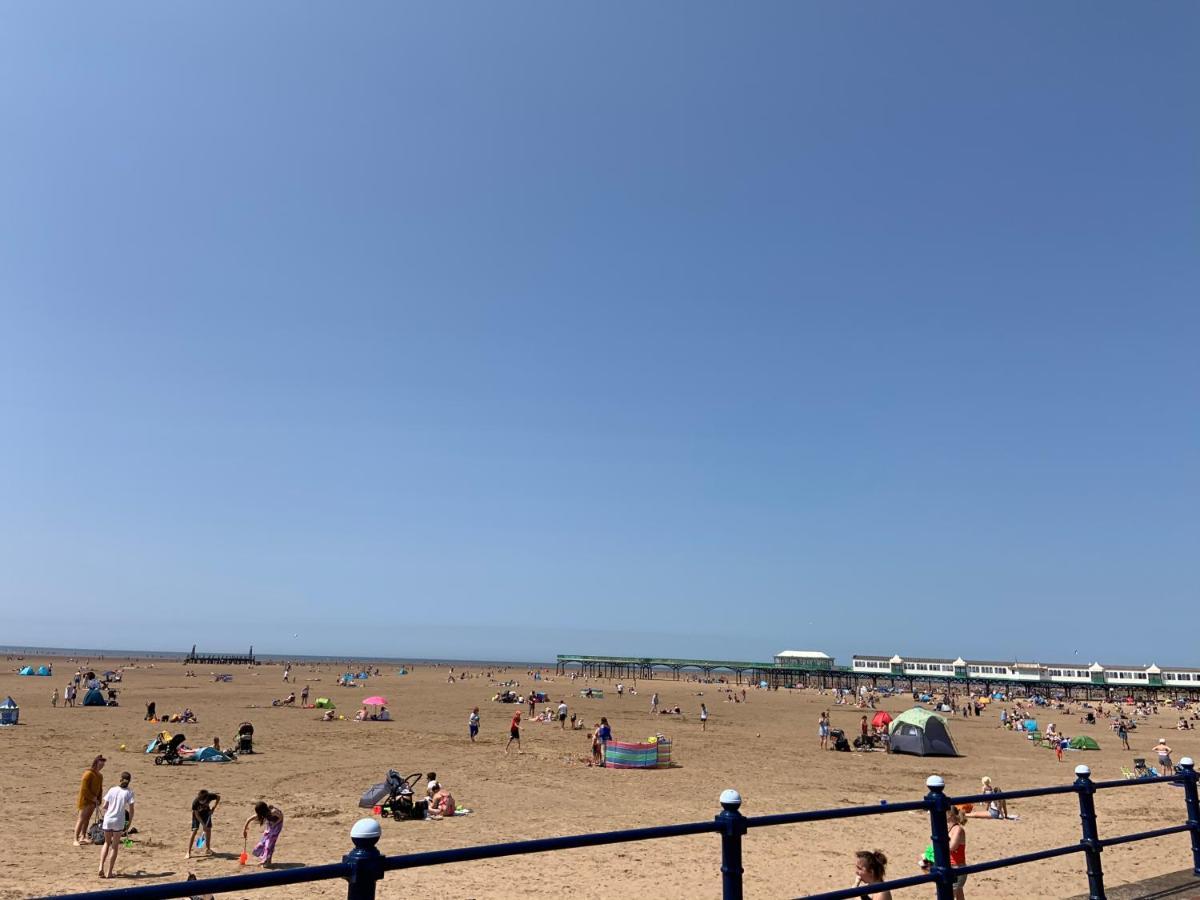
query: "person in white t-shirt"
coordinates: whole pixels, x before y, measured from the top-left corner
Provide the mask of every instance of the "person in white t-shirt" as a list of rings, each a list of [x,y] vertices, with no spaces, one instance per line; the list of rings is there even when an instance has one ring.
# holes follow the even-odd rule
[[[109,789],[101,804],[101,823],[104,841],[98,876],[102,878],[111,878],[120,845],[120,839],[129,826],[134,812],[134,792],[128,788],[132,777],[129,772],[122,772],[119,785]],[[107,872],[105,868],[107,862]]]

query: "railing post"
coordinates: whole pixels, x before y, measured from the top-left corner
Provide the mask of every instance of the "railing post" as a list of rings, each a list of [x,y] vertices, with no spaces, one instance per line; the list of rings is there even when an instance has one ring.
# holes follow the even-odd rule
[[[931,841],[934,853],[934,861],[931,872],[937,880],[935,882],[937,900],[953,900],[953,884],[954,876],[950,866],[949,851],[949,831],[946,819],[946,810],[951,806],[944,794],[945,783],[941,777],[935,775],[928,778],[926,784],[930,790],[924,798],[930,813],[931,831]]]
[[[722,900],[743,900],[742,836],[747,832],[745,818],[739,811],[742,799],[737,790],[727,789],[720,796],[720,802],[723,810],[714,818],[720,827],[722,855],[721,871],[722,875]]]
[[[383,876],[382,856],[376,846],[381,834],[381,827],[375,819],[365,818],[355,823],[351,830],[351,838],[356,848],[343,857],[343,862],[351,865],[352,869],[351,874],[347,876],[348,886],[347,900],[375,900],[377,883]]]
[[[1198,777],[1192,757],[1185,757],[1180,760],[1181,775],[1185,792],[1185,800],[1187,812],[1187,823],[1190,829],[1191,845],[1193,857],[1193,871],[1195,875],[1200,876],[1200,793],[1197,786]]]
[[[1081,843],[1085,848],[1085,854],[1089,884],[1089,900],[1106,900],[1101,859],[1102,847],[1100,843],[1094,801],[1095,788],[1091,780],[1089,766],[1080,765],[1075,768],[1076,778],[1074,784],[1078,793],[1082,831]]]

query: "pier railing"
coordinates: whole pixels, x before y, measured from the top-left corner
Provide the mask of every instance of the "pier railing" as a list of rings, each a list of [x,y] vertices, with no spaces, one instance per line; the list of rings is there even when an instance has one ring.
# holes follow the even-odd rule
[[[740,900],[743,896],[742,842],[749,829],[918,811],[929,813],[933,859],[929,872],[875,884],[805,895],[810,900],[839,900],[924,884],[933,884],[938,900],[953,900],[953,882],[959,877],[1079,853],[1084,855],[1090,900],[1106,900],[1101,855],[1106,847],[1190,832],[1193,872],[1200,878],[1200,793],[1193,760],[1185,757],[1173,775],[1095,782],[1087,765],[1076,766],[1073,784],[955,797],[946,796],[943,779],[934,775],[926,781],[928,791],[921,799],[896,803],[748,817],[740,812],[741,796],[731,789],[720,795],[721,812],[708,821],[548,838],[384,857],[376,847],[382,830],[375,819],[362,819],[350,830],[354,847],[339,863],[181,882],[63,895],[80,900],[164,900],[230,892],[241,894],[256,889],[335,879],[347,881],[347,900],[375,900],[376,886],[387,872],[503,857],[711,833],[720,835],[722,900]],[[1077,842],[1032,852],[961,866],[952,866],[946,811],[953,805],[1018,799],[1070,793],[1078,797],[1082,836]],[[1160,783],[1182,785],[1186,818],[1181,824],[1108,838],[1100,838],[1094,801],[1097,790],[1138,788]]]

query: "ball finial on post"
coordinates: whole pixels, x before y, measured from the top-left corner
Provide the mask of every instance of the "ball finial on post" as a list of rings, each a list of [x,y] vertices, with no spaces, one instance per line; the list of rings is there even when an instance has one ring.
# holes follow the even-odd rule
[[[352,826],[350,834],[352,841],[356,847],[363,849],[375,846],[381,837],[382,830],[379,822],[372,818],[364,818],[359,820]]]

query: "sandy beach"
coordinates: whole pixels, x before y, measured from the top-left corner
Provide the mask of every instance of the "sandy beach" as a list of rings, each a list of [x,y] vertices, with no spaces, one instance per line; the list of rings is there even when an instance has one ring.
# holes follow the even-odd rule
[[[1114,778],[1164,735],[1179,757],[1200,754],[1198,732],[1177,732],[1168,710],[1130,734],[1133,753],[1124,751],[1106,723],[1079,725],[1079,713],[1051,715],[1068,734],[1090,734],[1100,742],[1100,752],[1068,752],[1063,760],[998,727],[996,712],[950,720],[960,759],[820,751],[816,723],[820,710],[830,708],[834,726],[856,735],[861,711],[810,691],[748,691],[748,703],[725,702],[719,685],[663,680],[637,682],[637,694],[618,699],[609,682],[589,682],[607,690],[604,699],[581,699],[584,681],[550,675],[536,685],[523,668],[447,683],[447,668],[422,665],[401,677],[393,664],[358,688],[337,687],[338,666],[296,666],[294,686],[282,684],[282,667],[225,668],[233,682],[216,682],[207,667],[186,678],[180,663],[126,664],[118,708],[51,708],[51,690],[62,692],[76,664],[29,658],[19,664],[55,663],[53,677],[18,677],[16,660],[6,663],[0,688],[21,706],[21,725],[0,730],[3,862],[0,899],[238,873],[242,824],[259,798],[281,807],[287,818],[274,861],[283,866],[335,862],[350,848],[349,829],[364,813],[356,804],[363,790],[394,768],[404,773],[433,771],[472,814],[444,821],[383,822],[382,852],[389,854],[711,818],[722,788],[738,788],[748,815],[918,798],[928,774],[944,775],[950,794],[976,792],[982,775],[1006,789],[1066,783],[1082,761],[1100,778]],[[381,883],[380,897],[606,897],[715,898],[720,894],[718,837],[705,836],[393,873]],[[928,839],[928,816],[913,813],[819,825],[755,829],[745,841],[746,896],[783,898],[852,884],[855,849],[881,849],[890,858],[889,877],[911,874]],[[511,678],[566,702],[590,724],[607,715],[617,740],[641,740],[659,731],[673,738],[675,769],[650,771],[590,768],[588,732],[535,723],[523,727],[523,753],[503,753],[513,706],[491,702],[497,680]],[[79,776],[97,753],[106,755],[105,789],[129,770],[137,808],[133,846],[121,851],[113,882],[96,878],[99,848],[71,845]],[[1078,841],[1077,800],[1069,795],[1011,804],[1020,821],[968,821],[969,862]],[[1087,890],[1081,855],[971,877],[967,897],[1068,897]],[[1104,836],[1181,823],[1185,818],[1181,789],[1160,785],[1102,793],[1097,802]],[[156,767],[142,750],[160,727],[185,731],[190,746],[206,746],[215,734],[226,744],[244,719],[255,723],[257,753],[232,763]],[[1185,868],[1190,858],[1186,834],[1104,852],[1105,879],[1110,887]],[[201,787],[223,796],[214,823],[212,858],[185,860],[191,800]],[[346,721],[322,722],[318,710],[271,707],[271,701],[304,686],[335,701]],[[349,721],[368,693],[389,698],[396,722]],[[344,882],[250,893],[253,897],[344,897]],[[144,723],[145,704],[153,699],[160,714],[192,708],[200,722],[185,727]],[[656,690],[664,707],[681,706],[684,716],[650,715],[650,695]],[[483,722],[477,744],[467,740],[467,717],[479,705]],[[879,705],[894,714],[911,707],[911,698],[894,697]],[[697,713],[703,700],[712,716],[704,733]],[[926,886],[897,896],[933,896]],[[91,662],[99,671],[119,664],[111,660]]]

